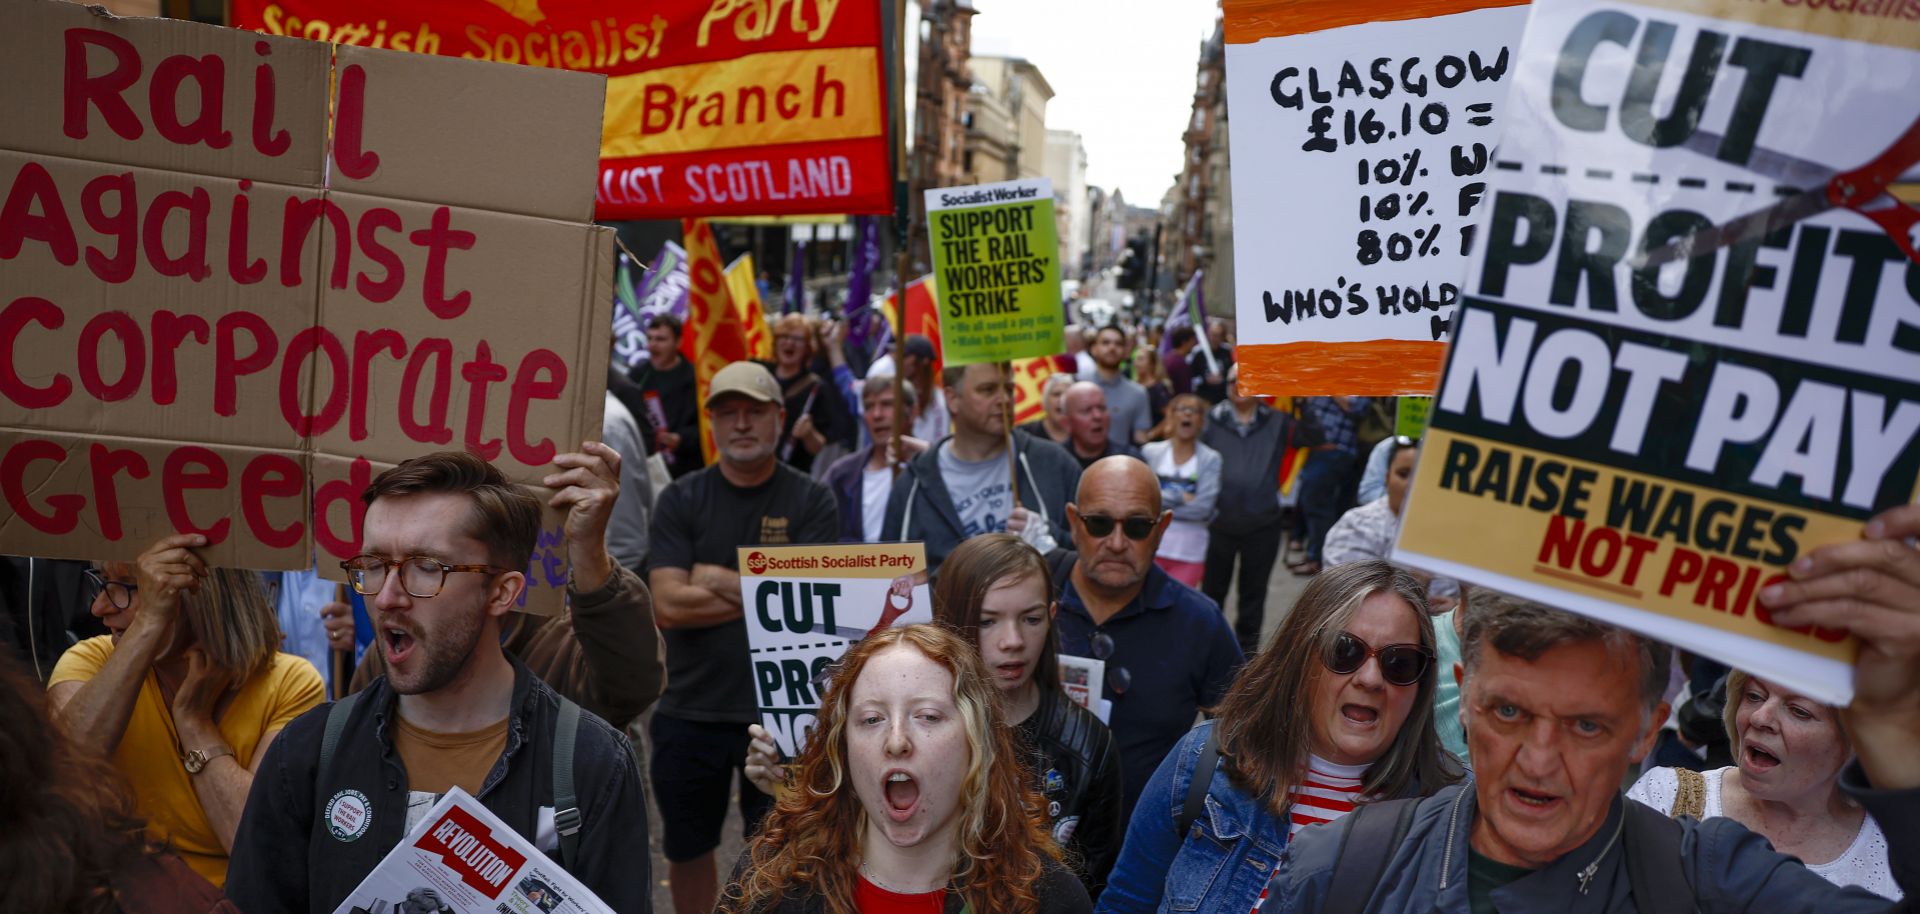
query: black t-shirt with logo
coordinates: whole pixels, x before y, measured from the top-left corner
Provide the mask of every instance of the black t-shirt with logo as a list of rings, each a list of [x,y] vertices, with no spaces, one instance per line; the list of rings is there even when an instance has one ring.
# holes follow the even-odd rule
[[[660,494],[651,522],[648,567],[691,569],[697,562],[737,569],[737,547],[753,545],[821,544],[838,542],[837,506],[830,489],[789,466],[776,463],[773,476],[759,487],[741,488],[728,481],[716,465],[678,479]],[[658,705],[659,712],[687,720],[746,724],[759,722],[745,622],[739,618],[710,628],[662,630],[667,652],[668,686]]]

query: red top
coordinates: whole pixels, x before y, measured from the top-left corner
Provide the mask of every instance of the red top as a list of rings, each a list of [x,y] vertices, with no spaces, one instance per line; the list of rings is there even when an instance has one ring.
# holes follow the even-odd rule
[[[947,891],[943,889],[928,893],[900,894],[881,888],[862,876],[857,883],[855,894],[856,909],[863,914],[942,914]]]

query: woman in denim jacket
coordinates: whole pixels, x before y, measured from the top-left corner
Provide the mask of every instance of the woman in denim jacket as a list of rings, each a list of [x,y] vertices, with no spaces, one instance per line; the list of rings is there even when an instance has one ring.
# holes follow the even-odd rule
[[[1461,764],[1441,748],[1432,724],[1435,636],[1420,582],[1385,561],[1366,561],[1325,570],[1311,582],[1261,653],[1244,667],[1210,720],[1192,730],[1159,766],[1137,803],[1121,852],[1098,906],[1098,912],[1245,912],[1253,909],[1292,831],[1345,814],[1356,801],[1431,793],[1462,778]],[[1207,778],[1203,806],[1181,833],[1189,791],[1195,777]],[[1212,775],[1195,772],[1212,741],[1219,751]]]

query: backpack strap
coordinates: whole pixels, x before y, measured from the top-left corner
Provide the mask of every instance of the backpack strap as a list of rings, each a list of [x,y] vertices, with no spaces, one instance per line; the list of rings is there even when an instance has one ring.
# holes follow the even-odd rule
[[[322,740],[317,771],[320,784],[330,783],[330,768],[350,714],[361,692],[356,692],[347,695],[333,702],[328,711]]]
[[[1416,797],[1362,804],[1346,816],[1348,823],[1336,850],[1336,861],[1322,911],[1326,914],[1360,914],[1383,876],[1394,852],[1405,839],[1421,798]]]
[[[1218,739],[1219,727],[1217,722],[1209,731],[1191,778],[1182,811],[1176,823],[1176,833],[1184,843],[1193,824],[1205,811],[1205,799],[1216,771],[1219,749]]]
[[[1669,815],[1673,817],[1688,816],[1699,819],[1704,817],[1705,794],[1706,786],[1704,776],[1701,772],[1685,768],[1673,768],[1676,778],[1676,794]]]
[[[577,855],[582,818],[577,799],[574,782],[574,753],[581,712],[579,705],[564,696],[559,696],[560,706],[554,737],[553,773],[554,823],[560,840],[561,866],[570,869]]]
[[[1625,860],[1633,896],[1633,905],[1639,914],[1695,914],[1698,910],[1695,893],[1688,880],[1681,846],[1684,829],[1679,823],[1652,807],[1627,799],[1624,803],[1625,829]]]

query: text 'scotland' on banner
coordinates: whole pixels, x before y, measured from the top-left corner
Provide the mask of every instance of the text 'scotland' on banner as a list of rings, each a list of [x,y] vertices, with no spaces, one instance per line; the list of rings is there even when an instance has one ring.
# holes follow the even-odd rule
[[[952,366],[1054,355],[1064,350],[1064,325],[1052,185],[1044,178],[971,186],[925,190],[944,365]]]
[[[363,489],[378,471],[430,450],[467,449],[488,458],[518,482],[536,485],[557,453],[598,435],[609,344],[612,233],[592,226],[591,172],[605,78],[304,42],[163,19],[118,19],[71,3],[23,2],[11,9],[0,51],[0,115],[0,383],[0,489],[8,508],[0,524],[0,552],[57,557],[128,560],[161,535],[204,533],[213,564],[254,568],[336,567],[359,549]],[[558,516],[549,512],[530,568],[529,609],[557,608],[567,572]],[[499,133],[501,121],[528,125],[526,132]]]
[[[1854,645],[1841,631],[1783,629],[1756,598],[1808,549],[1857,537],[1871,514],[1913,500],[1920,469],[1920,263],[1909,183],[1920,177],[1920,3],[1823,7],[1665,0],[1645,4],[1542,0],[1532,7],[1472,264],[1395,557],[1410,564],[1615,622],[1841,706],[1851,698]]]
[[[742,603],[762,723],[787,759],[798,756],[815,724],[822,692],[832,674],[830,668],[852,645],[870,634],[892,626],[933,621],[929,586],[913,582],[926,568],[923,544],[916,543],[816,546],[753,546],[738,548]]]
[[[400,5],[372,0],[231,0],[234,24],[264,33],[446,56],[597,73],[608,76],[594,216],[602,220],[824,213],[887,213],[892,207],[882,48],[881,4],[816,0],[769,4],[755,0],[671,0],[642,4],[609,4],[587,0],[418,0]],[[535,123],[502,117],[488,124],[499,136],[532,136]]]
[[[1473,240],[1473,226],[1502,126],[1527,9],[1513,0],[1223,0],[1234,223],[1234,270],[1241,390],[1277,396],[1426,394],[1434,390]]]

